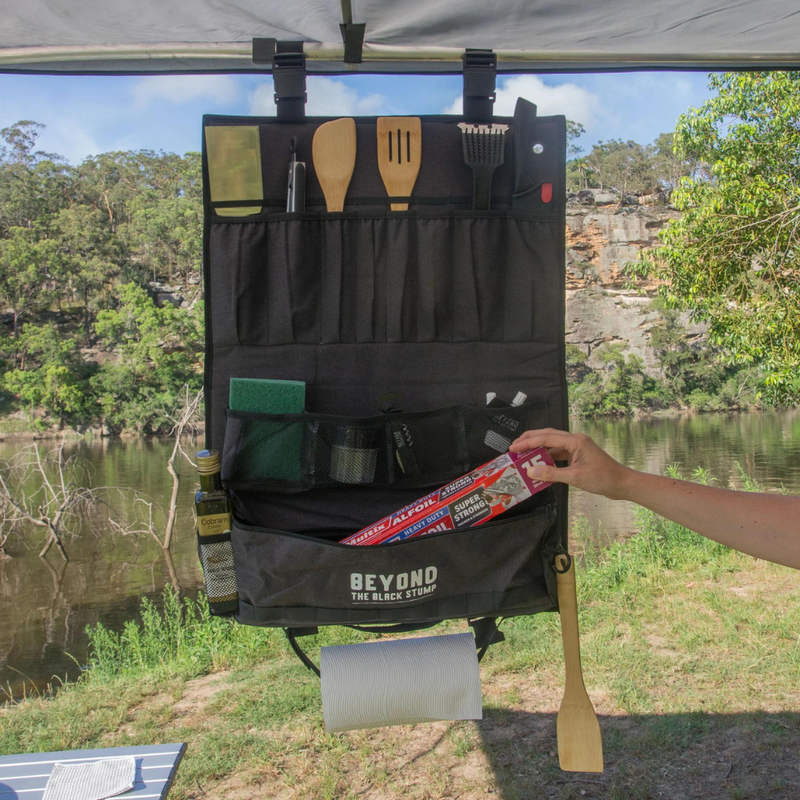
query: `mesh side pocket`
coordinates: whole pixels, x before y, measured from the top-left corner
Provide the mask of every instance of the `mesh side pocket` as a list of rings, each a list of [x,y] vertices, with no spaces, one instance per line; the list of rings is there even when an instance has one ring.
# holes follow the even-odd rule
[[[484,408],[467,405],[422,412],[389,414],[368,418],[353,418],[314,414],[271,415],[249,412],[228,412],[222,471],[223,481],[231,490],[301,492],[316,488],[342,486],[406,487],[423,489],[442,485],[502,454],[524,429],[540,426],[545,420],[547,405],[545,401],[533,401],[518,407]]]
[[[512,442],[525,430],[534,429],[547,423],[547,402],[543,400],[533,400],[518,406],[505,406],[480,408],[472,407],[465,410],[465,426],[467,445],[471,463],[476,467],[507,451]]]
[[[225,615],[238,611],[238,586],[234,566],[234,560],[230,533],[206,537],[198,536],[198,552],[204,576],[204,583],[211,613],[217,615]]]

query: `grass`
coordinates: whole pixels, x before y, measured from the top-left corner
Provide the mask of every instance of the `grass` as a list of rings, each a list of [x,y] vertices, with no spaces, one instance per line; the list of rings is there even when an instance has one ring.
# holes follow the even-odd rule
[[[161,614],[144,602],[140,618],[117,635],[99,626],[93,630],[91,669],[52,698],[33,698],[0,711],[0,753],[188,740],[190,744],[171,797],[177,800],[262,797],[311,798],[475,798],[479,797],[635,800],[650,798],[792,798],[800,795],[795,755],[800,743],[800,606],[796,594],[796,573],[734,552],[642,510],[636,536],[598,551],[585,542],[577,570],[584,677],[603,729],[606,773],[592,777],[560,772],[556,756],[555,717],[564,687],[558,615],[544,614],[505,621],[506,642],[492,647],[482,665],[485,720],[401,727],[328,736],[323,729],[319,681],[294,658],[280,632],[236,625],[210,617],[204,602],[182,601],[168,593]],[[316,659],[320,645],[362,640],[361,634],[331,627],[303,642]],[[450,623],[441,630],[463,630],[461,623]]]

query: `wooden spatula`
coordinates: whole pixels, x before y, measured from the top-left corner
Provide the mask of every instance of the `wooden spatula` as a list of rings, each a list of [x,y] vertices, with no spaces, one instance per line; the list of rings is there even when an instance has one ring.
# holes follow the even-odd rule
[[[356,155],[356,128],[353,118],[343,118],[324,123],[315,131],[312,144],[313,165],[324,195],[328,212],[343,212],[345,198],[355,165]]]
[[[566,673],[565,690],[557,719],[557,733],[560,768],[565,771],[588,772],[604,772],[601,734],[596,715],[585,688],[581,669],[574,559],[560,553],[555,560],[559,606]]]
[[[385,117],[377,119],[377,149],[379,170],[389,197],[410,196],[417,178],[421,161],[421,125],[419,117]],[[408,203],[391,203],[391,210],[396,211],[408,210]]]

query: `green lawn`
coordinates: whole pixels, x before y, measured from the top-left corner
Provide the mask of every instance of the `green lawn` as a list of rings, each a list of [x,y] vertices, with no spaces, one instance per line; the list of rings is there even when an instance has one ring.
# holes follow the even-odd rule
[[[795,798],[800,796],[800,613],[796,572],[740,555],[643,511],[637,536],[598,552],[585,549],[577,571],[585,683],[600,717],[607,770],[601,775],[568,774],[558,770],[555,717],[563,690],[561,642],[557,615],[547,614],[505,621],[506,642],[492,647],[482,665],[484,719],[480,722],[437,723],[334,735],[324,732],[318,680],[291,654],[280,632],[234,625],[208,617],[203,607],[168,597],[163,615],[145,605],[140,621],[130,623],[120,637],[96,629],[94,666],[79,682],[61,688],[53,699],[33,698],[0,711],[0,753],[179,741],[190,743],[171,798],[475,798],[608,798],[614,800],[705,798]],[[314,658],[320,645],[360,640],[361,635],[335,627],[309,641]],[[463,630],[455,622],[439,630]]]

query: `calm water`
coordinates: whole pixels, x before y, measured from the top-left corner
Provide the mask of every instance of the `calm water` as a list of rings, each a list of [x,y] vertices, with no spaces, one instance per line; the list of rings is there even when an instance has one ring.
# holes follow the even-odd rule
[[[121,536],[110,532],[100,513],[95,516],[95,530],[66,543],[70,561],[67,565],[53,549],[44,560],[37,557],[42,537],[31,535],[24,541],[12,537],[7,545],[12,558],[0,560],[0,684],[7,691],[20,696],[24,684],[43,687],[55,677],[75,676],[87,657],[85,626],[99,622],[118,630],[128,618],[135,618],[142,596],[158,600],[164,587],[171,584],[192,597],[202,582],[192,532],[192,499],[195,478],[191,467],[183,463],[178,523],[169,559],[150,536]],[[740,415],[709,415],[691,418],[576,423],[573,428],[589,433],[617,459],[639,469],[660,473],[670,464],[679,464],[687,477],[696,466],[710,471],[723,486],[741,485],[738,465],[766,487],[800,494],[800,410]],[[94,467],[93,486],[135,486],[159,506],[166,507],[172,482],[165,468],[172,443],[149,439],[85,441],[70,446],[70,451],[88,459]],[[571,494],[571,518],[586,517],[598,541],[627,537],[634,529],[632,504],[610,501],[578,491]],[[11,458],[21,445],[0,442],[0,461]],[[130,513],[132,499],[123,497],[116,501],[124,513]],[[163,525],[163,516],[156,507],[155,520]],[[55,444],[39,442],[42,453]]]

